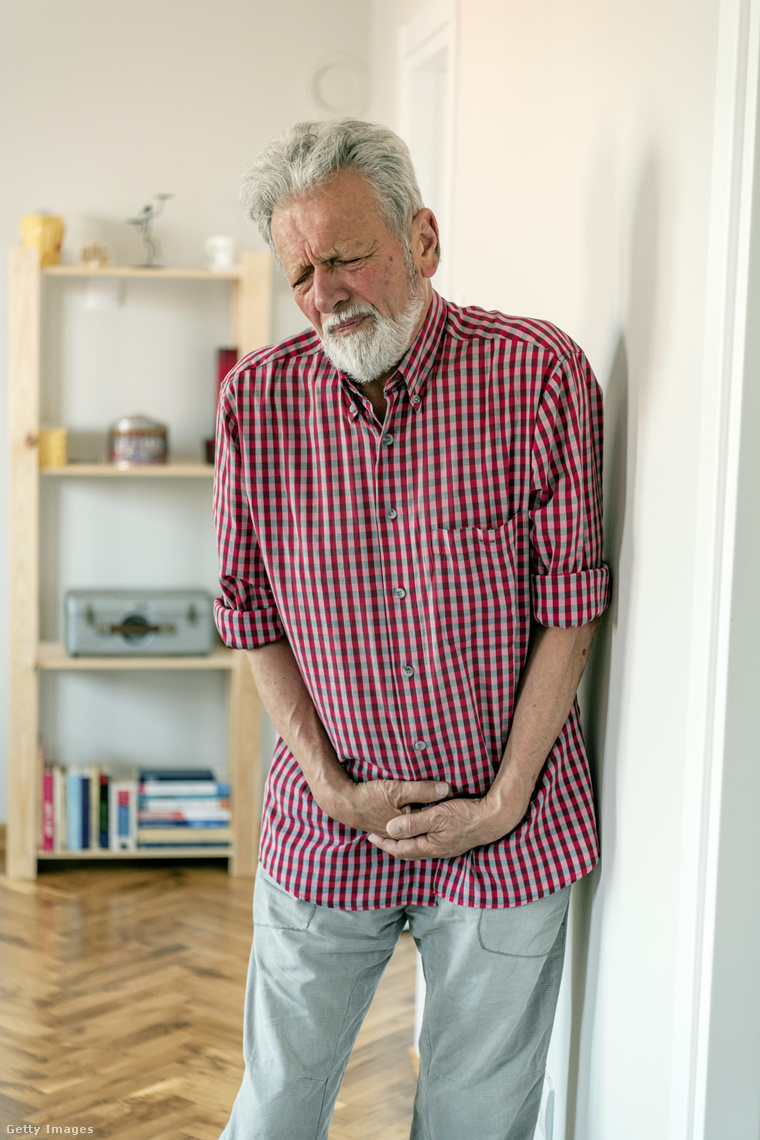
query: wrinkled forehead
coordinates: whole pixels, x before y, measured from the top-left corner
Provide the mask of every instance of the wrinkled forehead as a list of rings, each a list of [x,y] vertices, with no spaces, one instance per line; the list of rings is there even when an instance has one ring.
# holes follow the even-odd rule
[[[389,229],[373,189],[362,174],[355,171],[341,171],[313,193],[292,198],[278,205],[272,213],[271,232],[276,251],[282,263],[303,257],[323,259],[345,254],[347,250],[396,240]]]

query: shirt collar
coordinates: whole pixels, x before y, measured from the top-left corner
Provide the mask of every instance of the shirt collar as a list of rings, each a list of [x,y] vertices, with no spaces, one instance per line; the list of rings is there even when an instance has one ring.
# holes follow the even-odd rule
[[[425,386],[429,374],[438,354],[438,349],[446,327],[447,305],[443,298],[434,289],[431,303],[420,331],[412,344],[385,385],[386,394],[404,383],[414,412],[420,411],[424,402]],[[353,419],[362,404],[368,403],[361,392],[361,387],[340,372],[341,380],[349,411]]]
[[[433,364],[437,357],[439,345],[446,325],[447,307],[444,301],[437,292],[433,291],[433,297],[421,330],[398,366],[396,375],[400,375],[406,384],[411,403],[415,411],[419,411],[423,400],[425,384]]]

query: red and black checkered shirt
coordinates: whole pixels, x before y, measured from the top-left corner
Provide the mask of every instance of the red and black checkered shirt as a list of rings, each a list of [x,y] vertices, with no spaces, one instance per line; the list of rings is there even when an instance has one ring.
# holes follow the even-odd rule
[[[608,571],[601,561],[601,394],[584,355],[568,337],[549,324],[451,305],[435,294],[423,328],[385,388],[388,412],[381,428],[365,395],[328,361],[313,330],[246,357],[231,375],[220,398],[215,496],[222,592],[215,619],[226,644],[251,649],[286,635],[335,751],[353,779],[446,780],[456,796],[482,797],[494,779],[509,734],[516,689],[528,648],[531,619],[548,626],[577,626],[593,620],[607,605]],[[454,858],[401,862],[370,844],[363,833],[330,819],[315,803],[296,760],[278,739],[266,790],[260,857],[262,866],[291,894],[318,904],[349,909],[434,904],[437,896],[461,905],[490,908],[522,904],[566,886],[594,867],[597,851],[592,792],[576,704],[541,772],[525,821],[505,838]]]

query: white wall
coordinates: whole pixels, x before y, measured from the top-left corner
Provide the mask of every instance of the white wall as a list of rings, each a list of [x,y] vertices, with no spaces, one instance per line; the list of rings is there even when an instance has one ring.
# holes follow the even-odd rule
[[[606,393],[606,541],[615,579],[615,598],[601,631],[583,695],[598,796],[603,848],[602,866],[576,894],[573,929],[571,1049],[566,1136],[578,1140],[653,1140],[670,1135],[676,1019],[683,804],[694,758],[688,754],[700,417],[717,52],[718,0],[596,0],[515,2],[459,0],[452,233],[444,234],[454,299],[555,320],[584,346]],[[420,5],[397,3],[388,20],[396,25],[417,16]],[[398,114],[386,79],[387,115]],[[382,23],[386,5],[377,2],[374,19]]]
[[[156,227],[166,265],[203,265],[203,240],[212,233],[232,233],[243,248],[260,248],[260,240],[238,206],[239,175],[251,157],[289,121],[328,115],[318,96],[349,100],[369,56],[371,11],[366,0],[140,0],[69,0],[64,4],[27,0],[0,5],[0,152],[4,176],[0,182],[0,250],[3,258],[18,239],[18,218],[41,207],[63,214],[67,224],[64,260],[75,261],[84,242],[103,240],[116,263],[138,263],[143,252],[134,230],[124,224],[158,191],[175,193]],[[125,308],[113,314],[84,313],[80,286],[74,282],[64,298],[52,295],[52,334],[62,353],[46,352],[47,373],[62,370],[78,420],[69,427],[105,427],[109,417],[143,408],[160,418],[165,409],[163,360],[170,359],[197,394],[177,450],[192,451],[212,417],[213,347],[230,339],[222,292],[169,290],[161,302],[170,322],[159,331],[143,321],[144,290],[130,288]],[[57,589],[46,596],[44,619],[49,633],[59,624],[59,591],[67,585],[168,584],[185,567],[184,583],[214,586],[215,568],[207,504],[183,489],[177,510],[184,518],[151,564],[119,546],[117,561],[109,557],[106,516],[113,505],[126,524],[142,514],[148,530],[136,528],[134,546],[151,546],[168,503],[159,487],[135,504],[133,490],[123,488],[105,502],[102,488],[74,486],[50,492],[75,527],[58,531],[52,523],[58,510],[48,512],[47,538],[62,559]],[[121,758],[128,759],[146,745],[165,755],[166,714],[152,687],[134,679],[134,706],[119,708],[108,678],[47,678],[49,733],[67,723],[64,759],[75,759],[79,747],[108,748],[110,719],[115,715]],[[223,709],[214,695],[218,677],[180,684],[175,679],[162,691],[172,710],[171,721],[187,728],[175,741],[176,756],[197,759],[223,728]],[[278,339],[304,324],[277,275],[273,337]],[[0,406],[5,408],[7,274],[0,273]],[[0,611],[0,723],[6,724],[7,695],[6,601]],[[124,328],[130,320],[150,342],[135,365],[119,351],[130,339]],[[8,598],[7,534],[0,527],[0,598]],[[5,818],[6,732],[0,731],[0,818]],[[95,376],[97,403],[82,407],[81,380]],[[7,463],[0,468],[0,512],[7,512]],[[322,70],[349,54],[355,71]],[[75,734],[73,726],[87,722],[91,731]],[[193,305],[189,323],[178,317]]]
[[[681,849],[681,813],[689,767],[687,751],[698,473],[698,441],[718,4],[685,4],[676,0],[565,5],[547,0],[529,6],[470,0],[460,6],[458,125],[455,190],[454,277],[463,298],[491,306],[549,317],[583,344],[605,390],[607,409],[607,552],[615,577],[615,602],[600,635],[595,668],[586,685],[587,724],[595,769],[604,855],[600,872],[586,886],[575,915],[574,996],[577,1000],[568,1136],[589,1140],[665,1137],[669,1131]]]

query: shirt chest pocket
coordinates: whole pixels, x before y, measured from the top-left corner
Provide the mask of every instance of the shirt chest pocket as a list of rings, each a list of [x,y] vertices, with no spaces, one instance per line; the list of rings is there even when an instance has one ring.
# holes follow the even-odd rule
[[[499,527],[487,529],[471,527],[454,530],[436,529],[431,532],[431,616],[437,634],[450,642],[459,644],[475,642],[495,649],[506,639],[509,643],[513,628],[525,619],[526,600],[522,598],[520,566],[524,557],[523,519],[516,515]]]

